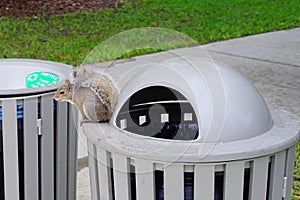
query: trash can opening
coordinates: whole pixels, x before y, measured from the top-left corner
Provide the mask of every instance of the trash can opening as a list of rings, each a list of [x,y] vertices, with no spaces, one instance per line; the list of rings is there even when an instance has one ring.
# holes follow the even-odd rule
[[[138,91],[129,98],[122,107],[116,118],[116,125],[120,128],[129,132],[140,135],[164,139],[181,140],[193,140],[197,139],[199,135],[199,131],[197,118],[193,108],[187,99],[179,92],[173,89],[163,86],[152,86],[145,88]]]

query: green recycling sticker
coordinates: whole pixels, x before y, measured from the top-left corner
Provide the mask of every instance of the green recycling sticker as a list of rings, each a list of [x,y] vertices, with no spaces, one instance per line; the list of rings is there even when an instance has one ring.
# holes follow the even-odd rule
[[[25,83],[27,88],[33,88],[47,86],[56,83],[60,81],[60,78],[56,75],[50,72],[32,72],[28,74],[27,74],[25,78]]]

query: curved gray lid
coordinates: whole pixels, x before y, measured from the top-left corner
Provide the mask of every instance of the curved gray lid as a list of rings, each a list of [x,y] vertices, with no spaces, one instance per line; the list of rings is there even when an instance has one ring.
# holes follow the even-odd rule
[[[131,68],[127,70],[122,69],[122,66],[115,66],[122,75],[116,83],[120,91],[118,102],[113,118],[114,121],[122,106],[133,94],[142,89],[152,86],[165,86],[176,90],[185,96],[192,106],[197,116],[199,129],[199,142],[220,142],[237,140],[254,137],[264,133],[272,127],[273,121],[268,108],[263,98],[252,84],[238,72],[232,68],[224,64],[212,62],[209,58],[186,55],[182,56],[174,55],[173,57],[162,60],[158,62],[151,62],[140,65],[135,65],[131,62]]]
[[[44,92],[51,91],[57,89],[61,85],[62,85],[64,80],[70,78],[73,71],[73,67],[68,65],[55,62],[46,61],[30,59],[0,59],[0,96],[12,96],[25,95]],[[60,82],[52,84],[47,86],[32,88],[27,88],[25,81],[25,77],[32,72],[45,72],[53,74],[59,77]]]

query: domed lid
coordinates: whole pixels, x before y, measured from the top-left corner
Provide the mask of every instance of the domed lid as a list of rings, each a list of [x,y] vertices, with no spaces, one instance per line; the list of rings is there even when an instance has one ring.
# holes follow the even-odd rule
[[[134,66],[129,70],[123,73],[117,83],[120,90],[118,104],[115,111],[114,120],[121,120],[117,117],[121,112],[124,113],[128,108],[128,112],[133,112],[128,105],[124,106],[136,94],[140,91],[156,86],[158,92],[152,91],[151,97],[140,95],[136,106],[150,104],[154,105],[166,103],[165,92],[159,90],[160,87],[169,88],[178,98],[169,100],[177,101],[182,106],[183,101],[189,102],[193,109],[197,119],[197,123],[199,131],[197,141],[206,143],[239,140],[254,137],[264,133],[272,127],[273,123],[269,110],[263,98],[252,84],[238,72],[232,68],[224,64],[214,62],[208,58],[192,56],[187,55],[183,56],[174,55],[169,58],[156,62],[142,64]],[[142,124],[135,124],[136,127]]]
[[[246,159],[268,155],[282,150],[294,145],[299,137],[300,122],[294,115],[282,110],[272,110],[272,117],[264,100],[254,86],[238,72],[225,64],[213,62],[200,47],[182,49],[123,60],[111,63],[107,67],[107,63],[97,64],[94,68],[96,72],[109,74],[119,90],[119,96],[117,106],[109,124],[105,123],[88,123],[83,125],[83,131],[90,141],[111,152],[117,152],[131,157],[166,162],[221,162],[231,160]]]

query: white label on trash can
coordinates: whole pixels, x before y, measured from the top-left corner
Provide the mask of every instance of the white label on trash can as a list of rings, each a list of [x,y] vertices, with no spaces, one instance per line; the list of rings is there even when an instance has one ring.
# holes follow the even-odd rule
[[[31,88],[47,86],[58,82],[60,81],[60,78],[56,75],[54,73],[48,72],[32,72],[28,74],[27,74],[25,78],[25,83],[27,88]]]

